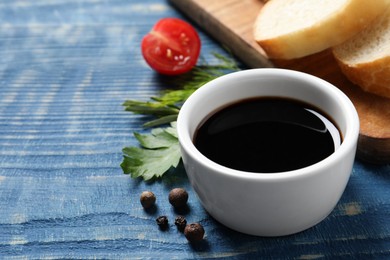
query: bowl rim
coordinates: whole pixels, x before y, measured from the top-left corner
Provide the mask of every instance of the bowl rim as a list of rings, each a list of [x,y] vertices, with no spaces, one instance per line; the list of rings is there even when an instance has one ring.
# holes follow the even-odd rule
[[[261,180],[273,181],[282,179],[297,178],[316,173],[321,169],[330,167],[349,155],[347,154],[355,151],[359,134],[359,118],[356,110],[352,102],[340,89],[328,82],[315,76],[302,72],[287,69],[273,68],[259,68],[255,69],[248,69],[230,73],[219,77],[207,83],[195,91],[185,102],[181,108],[177,120],[177,129],[178,137],[181,149],[205,167],[212,170],[213,172],[240,179]],[[293,77],[302,80],[306,80],[324,88],[335,100],[339,102],[344,111],[346,120],[346,129],[343,137],[343,141],[336,151],[326,158],[314,164],[295,170],[272,173],[249,172],[233,169],[219,164],[211,160],[202,154],[195,146],[192,141],[189,130],[188,117],[196,106],[195,102],[202,96],[206,95],[211,91],[223,88],[223,82],[235,78],[264,76],[265,75],[270,75],[282,77]]]

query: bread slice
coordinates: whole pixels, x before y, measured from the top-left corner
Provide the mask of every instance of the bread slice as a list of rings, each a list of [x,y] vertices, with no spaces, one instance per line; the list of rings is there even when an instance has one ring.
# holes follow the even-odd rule
[[[269,58],[278,59],[290,59],[303,57],[326,49],[339,44],[351,37],[361,30],[385,10],[390,3],[390,0],[373,0],[369,1],[365,0],[271,0],[266,3],[260,11],[254,25],[254,37],[267,54]]]
[[[383,14],[368,27],[347,41],[333,48],[333,53],[342,71],[349,79],[349,80],[358,85],[364,90],[382,96],[390,98],[390,8],[388,8],[384,14]]]

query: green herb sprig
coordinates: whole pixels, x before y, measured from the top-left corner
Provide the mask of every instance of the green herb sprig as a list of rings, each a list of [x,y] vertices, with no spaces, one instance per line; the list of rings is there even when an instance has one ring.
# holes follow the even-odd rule
[[[136,178],[141,177],[145,180],[149,180],[161,177],[172,167],[176,168],[180,161],[181,157],[178,139],[176,129],[176,120],[181,107],[187,98],[195,91],[206,83],[214,79],[230,72],[240,70],[238,64],[231,58],[215,53],[214,56],[221,62],[217,65],[209,65],[205,63],[196,66],[188,73],[174,78],[175,82],[182,86],[178,89],[172,89],[161,92],[159,96],[151,97],[149,101],[128,100],[123,103],[125,110],[137,114],[152,116],[152,120],[146,122],[143,126],[146,128],[152,128],[150,134],[133,133],[140,145],[136,147],[127,147],[123,148],[123,159],[121,166],[124,174],[130,174],[131,177]],[[171,124],[167,127],[160,127],[167,124]],[[159,128],[153,128],[159,126]]]

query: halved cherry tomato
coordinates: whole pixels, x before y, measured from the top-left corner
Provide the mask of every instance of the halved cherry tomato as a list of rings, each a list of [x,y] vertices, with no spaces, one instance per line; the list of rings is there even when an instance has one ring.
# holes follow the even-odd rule
[[[189,71],[196,63],[200,54],[201,42],[198,33],[191,25],[184,21],[176,18],[163,18],[157,22],[151,31],[143,38],[141,46],[142,52],[144,58],[151,68],[162,74],[171,75],[178,75]]]

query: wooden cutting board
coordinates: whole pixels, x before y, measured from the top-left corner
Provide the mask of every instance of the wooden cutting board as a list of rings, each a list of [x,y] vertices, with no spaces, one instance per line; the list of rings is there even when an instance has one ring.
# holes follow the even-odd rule
[[[170,0],[171,3],[185,14],[220,43],[225,46],[246,65],[253,68],[260,67],[277,67],[291,69],[309,73],[324,79],[338,87],[352,100],[358,112],[361,125],[357,155],[360,159],[374,163],[390,163],[390,99],[379,97],[365,92],[353,84],[342,74],[329,50],[324,51],[304,58],[287,61],[267,59],[266,54],[254,40],[252,35],[253,25],[256,18],[264,3],[259,0]]]

